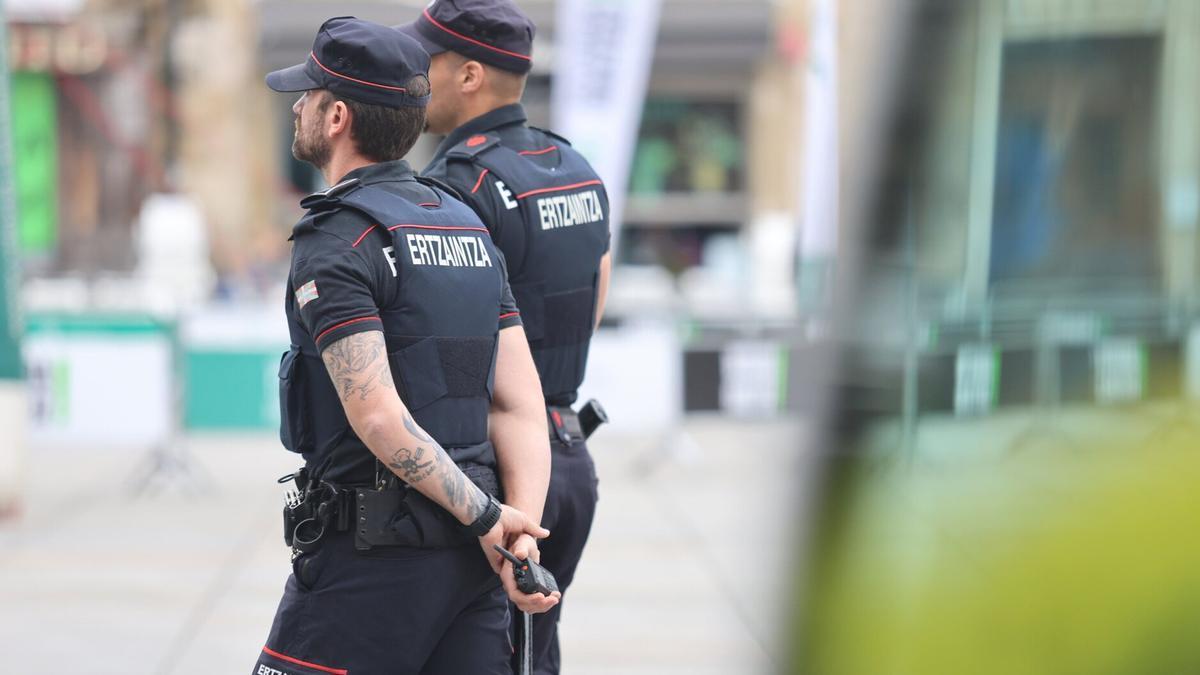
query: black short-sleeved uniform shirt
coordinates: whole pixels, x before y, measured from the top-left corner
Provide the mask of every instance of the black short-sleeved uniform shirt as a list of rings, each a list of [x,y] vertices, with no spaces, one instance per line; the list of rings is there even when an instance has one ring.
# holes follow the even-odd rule
[[[455,188],[486,225],[496,246],[502,251],[512,275],[520,276],[525,267],[526,234],[519,210],[506,208],[503,203],[496,177],[466,162],[448,162],[446,156],[449,150],[476,134],[489,134],[498,136],[502,145],[521,151],[532,153],[543,152],[561,143],[561,139],[538,129],[527,126],[527,116],[521,104],[510,104],[491,111],[469,121],[448,134],[439,146],[433,158],[421,174],[440,180]]]
[[[384,248],[391,245],[366,214],[351,208],[342,208],[300,222],[293,231],[293,249],[285,305],[289,323],[309,340],[318,354],[339,340],[359,332],[384,329],[380,316],[397,298],[399,278],[394,276]],[[335,411],[316,411],[318,416],[337,418],[319,426],[338,431],[317,435],[309,467],[330,481],[370,481],[374,471],[373,455],[351,430],[340,404]],[[407,161],[399,160],[368,165],[346,174],[341,182],[356,178],[404,197],[417,204],[434,204],[442,197],[437,191],[417,181]],[[501,255],[497,264],[505,278],[499,311],[501,330],[521,323]],[[317,370],[316,376],[328,382],[324,365],[314,359],[309,371]],[[293,333],[293,342],[305,342]]]
[[[394,277],[383,247],[391,244],[382,241],[372,242],[369,236],[373,224],[368,216],[354,209],[344,208],[318,217],[311,227],[298,227],[294,232],[287,307],[288,316],[295,316],[320,351],[338,340],[358,332],[382,329],[379,313],[395,296],[398,279]],[[342,182],[356,178],[365,182],[386,178],[389,182],[378,186],[401,195],[418,204],[434,202],[439,198],[435,191],[415,180],[410,166],[404,159],[362,167],[343,176]],[[500,330],[521,323],[511,291],[506,280],[502,300]],[[505,263],[502,257],[499,263],[503,272]]]

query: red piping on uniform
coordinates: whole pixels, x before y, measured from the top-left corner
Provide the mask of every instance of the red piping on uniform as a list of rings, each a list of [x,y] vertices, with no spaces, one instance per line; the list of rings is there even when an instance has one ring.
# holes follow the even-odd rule
[[[426,19],[430,21],[434,26],[449,34],[453,35],[461,39],[493,51],[522,59],[527,61],[531,60],[531,56],[523,55],[518,53],[505,50],[479,41],[463,35],[456,32],[438,22],[432,17],[427,8],[423,13]]]
[[[464,230],[477,231],[486,233],[489,231],[484,228],[460,226],[440,226],[430,225],[408,224],[399,224],[386,228],[390,231],[401,228],[429,229],[438,230]]]
[[[513,311],[515,312],[510,312],[499,316],[499,320],[503,320],[509,318],[519,315],[519,312]]]
[[[417,205],[420,207],[436,207],[440,205],[441,204],[437,203],[425,202],[427,203],[421,203]]]
[[[314,53],[310,51],[310,56],[317,65],[324,70],[334,76],[358,83],[374,87],[406,93],[408,92],[405,88],[380,84],[351,77],[337,72],[325,66],[316,58]]]
[[[550,192],[562,191],[592,185],[598,185],[603,183],[598,179],[588,181],[559,187],[542,188],[529,191],[516,195],[517,200],[528,196]]]
[[[517,154],[522,155],[539,155],[547,153],[556,150],[558,150],[558,146],[553,145],[546,148],[539,150],[531,150],[521,151]]]
[[[472,194],[476,193],[480,187],[485,176],[489,173],[489,169],[485,168],[480,174],[478,178],[476,183],[471,191]]]
[[[345,321],[335,325],[327,329],[318,335],[314,342],[318,342],[326,335],[332,331],[349,325],[366,321],[382,321],[378,316],[370,316],[368,317],[361,317]]]
[[[378,226],[377,224],[373,224],[372,226],[362,233],[352,246],[352,248],[356,248],[366,236]]]
[[[348,675],[348,669],[337,669],[323,666],[297,659],[275,651],[265,646],[263,646],[263,652],[273,657],[300,666],[336,675]]]

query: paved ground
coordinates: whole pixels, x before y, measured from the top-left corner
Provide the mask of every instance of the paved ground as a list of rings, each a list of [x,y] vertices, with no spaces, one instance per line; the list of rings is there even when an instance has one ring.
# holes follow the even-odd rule
[[[187,444],[208,488],[194,494],[174,482],[142,497],[131,494],[129,479],[142,467],[140,455],[126,451],[34,448],[29,453],[29,486],[20,520],[0,523],[0,638],[5,672],[28,674],[232,674],[248,672],[263,642],[289,568],[278,515],[282,490],[272,480],[293,468],[294,462],[269,435],[192,437]],[[601,431],[593,447],[601,478],[601,503],[591,545],[567,600],[562,627],[565,671],[571,675],[607,673],[654,674],[760,673],[773,671],[789,587],[783,581],[792,565],[790,527],[798,511],[799,425],[790,422],[738,423],[718,418],[691,419],[673,443]],[[632,562],[641,566],[636,577],[627,573]]]

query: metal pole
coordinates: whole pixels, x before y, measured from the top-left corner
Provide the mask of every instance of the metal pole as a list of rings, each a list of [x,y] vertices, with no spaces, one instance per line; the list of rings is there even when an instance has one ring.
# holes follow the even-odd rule
[[[519,675],[532,675],[533,670],[532,665],[532,615],[527,612],[522,612],[522,627],[521,646]]]

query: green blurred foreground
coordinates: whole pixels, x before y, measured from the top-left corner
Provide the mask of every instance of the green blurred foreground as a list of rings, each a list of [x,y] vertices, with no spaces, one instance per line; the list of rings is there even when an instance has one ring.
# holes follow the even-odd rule
[[[834,469],[814,550],[820,552],[810,571],[794,671],[824,675],[941,674],[1135,674],[1200,672],[1200,435],[1200,413],[1177,404],[1112,411],[1082,410],[1063,413],[1052,420],[1012,414],[972,420],[922,420],[912,462],[869,452]],[[861,438],[868,448],[896,447],[897,428],[882,424]]]

